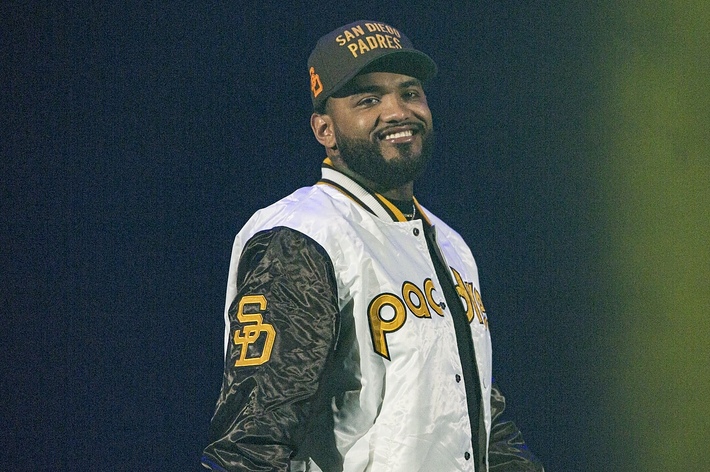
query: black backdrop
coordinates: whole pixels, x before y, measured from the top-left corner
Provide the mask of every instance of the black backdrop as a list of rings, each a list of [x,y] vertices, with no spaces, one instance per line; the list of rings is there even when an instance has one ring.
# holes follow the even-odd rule
[[[318,178],[323,152],[310,134],[306,59],[318,36],[355,19],[382,20],[399,28],[438,62],[440,73],[427,90],[438,133],[435,161],[415,188],[419,200],[454,226],[466,238],[476,255],[494,343],[495,375],[509,398],[510,412],[550,471],[612,470],[613,454],[606,439],[609,426],[600,408],[604,399],[595,334],[606,319],[595,296],[597,239],[589,227],[596,216],[593,147],[587,120],[597,97],[594,22],[599,13],[582,2],[364,2],[358,6],[268,0],[257,2],[2,2],[2,131],[0,250],[3,333],[1,469],[22,471],[125,470],[196,470],[221,380],[223,298],[232,237],[253,211]]]

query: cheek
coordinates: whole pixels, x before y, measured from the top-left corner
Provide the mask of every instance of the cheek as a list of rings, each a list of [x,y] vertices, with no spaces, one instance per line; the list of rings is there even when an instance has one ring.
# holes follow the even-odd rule
[[[341,116],[337,121],[337,125],[333,127],[340,135],[351,138],[364,139],[369,139],[369,134],[372,128],[372,120],[370,117],[362,115],[351,116]]]
[[[363,131],[370,130],[373,126],[376,121],[377,116],[375,115],[371,116],[367,114],[361,114],[353,118],[353,126],[357,129]]]
[[[420,119],[425,122],[430,129],[431,129],[433,125],[433,121],[431,112],[427,105],[423,103],[423,106],[419,107],[415,112]]]
[[[362,117],[358,117],[358,118],[351,120],[347,129],[346,130],[347,134],[354,138],[364,140],[370,140],[370,134],[373,128],[372,121],[366,118]]]

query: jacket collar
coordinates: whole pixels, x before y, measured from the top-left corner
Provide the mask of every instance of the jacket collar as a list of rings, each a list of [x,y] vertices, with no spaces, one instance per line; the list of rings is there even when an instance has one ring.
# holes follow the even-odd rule
[[[384,196],[365,187],[343,173],[335,169],[330,159],[326,158],[323,162],[322,167],[322,177],[318,183],[328,185],[335,188],[347,196],[360,206],[372,214],[386,221],[397,222],[406,222],[408,221],[400,210]],[[417,198],[413,198],[418,214],[429,224],[429,221],[426,215],[416,199]]]

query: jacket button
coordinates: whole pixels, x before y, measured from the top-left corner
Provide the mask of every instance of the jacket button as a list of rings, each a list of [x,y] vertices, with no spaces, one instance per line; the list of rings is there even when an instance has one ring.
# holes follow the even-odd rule
[[[455,377],[457,383],[459,383],[461,380],[461,376],[458,374],[456,374]]]
[[[414,228],[413,231],[414,236],[418,236],[419,234],[419,230],[418,228]]]
[[[469,460],[471,456],[469,452],[465,452],[464,456],[465,460]]]

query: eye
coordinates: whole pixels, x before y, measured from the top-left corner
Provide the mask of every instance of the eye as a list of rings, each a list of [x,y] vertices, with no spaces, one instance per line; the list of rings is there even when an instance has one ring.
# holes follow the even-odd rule
[[[403,94],[403,98],[407,100],[415,100],[419,99],[422,95],[422,94],[419,90],[415,89],[408,89],[410,90],[406,90]]]
[[[362,106],[367,107],[372,106],[376,104],[380,101],[378,97],[374,96],[367,96],[357,101],[357,106]]]

